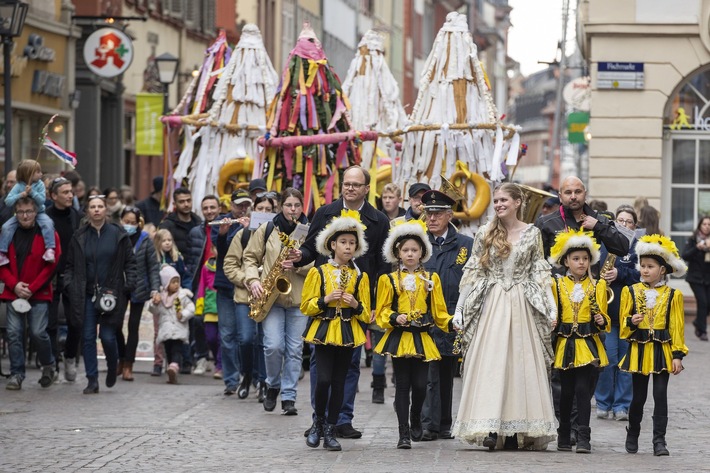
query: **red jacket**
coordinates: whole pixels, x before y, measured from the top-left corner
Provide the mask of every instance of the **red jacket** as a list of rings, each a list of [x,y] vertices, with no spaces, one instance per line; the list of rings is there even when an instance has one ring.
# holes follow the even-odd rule
[[[10,245],[8,252],[9,263],[0,267],[0,279],[5,285],[4,289],[0,296],[0,300],[13,300],[17,299],[14,289],[19,282],[25,282],[29,284],[29,289],[33,294],[29,301],[52,301],[53,294],[51,281],[61,254],[59,235],[55,231],[55,263],[49,263],[42,258],[45,251],[44,241],[40,233],[35,234],[30,253],[26,256],[23,264],[22,273],[18,275],[17,260],[14,243]]]

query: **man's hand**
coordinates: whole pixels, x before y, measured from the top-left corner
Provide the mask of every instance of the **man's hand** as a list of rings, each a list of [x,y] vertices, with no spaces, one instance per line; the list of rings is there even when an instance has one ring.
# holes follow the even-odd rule
[[[262,285],[260,281],[259,280],[255,280],[250,284],[249,288],[253,297],[257,298],[261,298],[264,293],[264,290]]]
[[[587,230],[593,230],[598,221],[597,219],[591,216],[585,214],[584,218],[581,223],[582,227]]]
[[[289,252],[288,261],[295,263],[300,262],[302,258],[302,253],[300,249],[294,249]]]
[[[32,296],[32,292],[29,290],[29,286],[28,284],[23,282],[20,282],[15,286],[14,290],[15,294],[20,298],[24,299],[28,299]]]
[[[605,272],[601,277],[607,281],[607,283],[611,283],[617,279],[618,275],[618,269],[614,267],[613,268]]]

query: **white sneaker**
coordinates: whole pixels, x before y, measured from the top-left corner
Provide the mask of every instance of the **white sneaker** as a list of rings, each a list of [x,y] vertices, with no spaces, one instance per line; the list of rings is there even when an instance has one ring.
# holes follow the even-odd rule
[[[193,374],[198,375],[204,375],[206,371],[206,367],[207,363],[206,358],[201,358],[197,360],[196,365],[193,371]]]
[[[76,363],[76,359],[72,358],[64,358],[64,377],[67,382],[73,382],[76,380],[77,370]]]
[[[596,417],[600,419],[608,419],[610,416],[610,411],[606,411],[601,409],[597,409],[596,412]]]

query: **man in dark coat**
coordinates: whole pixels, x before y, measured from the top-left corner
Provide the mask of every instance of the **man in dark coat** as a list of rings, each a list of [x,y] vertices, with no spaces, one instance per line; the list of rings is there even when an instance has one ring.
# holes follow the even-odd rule
[[[448,313],[453,314],[459,297],[459,283],[463,274],[463,268],[471,254],[473,239],[459,233],[452,223],[454,199],[439,191],[433,190],[425,193],[422,198],[428,229],[427,233],[433,249],[432,257],[425,264],[425,270],[439,274]],[[423,441],[441,439],[451,439],[453,388],[454,378],[459,357],[452,352],[455,333],[445,333],[433,325],[430,332],[442,357],[440,361],[430,362],[426,397],[422,412]]]
[[[371,293],[373,302],[379,275],[388,273],[390,266],[384,262],[381,250],[386,239],[389,228],[389,220],[386,215],[368,203],[366,199],[369,193],[370,176],[368,172],[359,166],[352,166],[343,172],[342,197],[332,203],[319,208],[313,217],[306,240],[296,253],[295,266],[300,267],[315,261],[316,266],[326,263],[328,259],[316,252],[315,243],[318,234],[334,217],[339,216],[343,210],[355,210],[359,212],[362,223],[366,226],[365,237],[369,247],[368,252],[354,261],[361,271],[368,274],[370,279]],[[344,400],[336,428],[336,434],[343,438],[360,438],[362,434],[352,427],[354,404],[360,373],[361,346],[354,350],[353,358],[346,379]],[[316,376],[315,356],[312,355],[310,372],[311,384],[311,405],[315,405],[314,399]]]
[[[163,186],[163,177],[161,176],[154,177],[152,182],[153,186],[153,191],[146,199],[139,201],[136,205],[144,217],[146,223],[152,223],[157,227],[162,221],[165,215],[164,211],[160,209],[161,193]]]
[[[58,260],[56,275],[55,290],[53,294],[53,299],[49,308],[49,323],[48,330],[52,344],[53,352],[57,359],[58,352],[57,329],[59,322],[59,316],[60,300],[67,325],[67,336],[64,346],[64,376],[66,381],[73,382],[76,377],[76,360],[81,338],[81,327],[70,323],[69,316],[71,309],[69,299],[61,289],[65,287],[64,272],[66,265],[66,250],[69,246],[73,234],[79,227],[84,214],[80,211],[75,209],[73,205],[73,186],[70,180],[63,177],[59,177],[53,180],[49,189],[49,194],[53,204],[47,208],[46,213],[53,221],[55,230],[59,236],[61,246],[64,252]]]
[[[0,295],[0,299],[7,303],[7,332],[9,349],[11,377],[6,386],[7,390],[19,390],[25,377],[25,322],[28,326],[42,367],[42,375],[38,383],[44,388],[49,387],[56,379],[55,360],[47,331],[49,303],[52,299],[52,287],[51,282],[56,266],[56,262],[49,263],[41,257],[46,249],[36,218],[38,209],[35,201],[28,197],[21,197],[14,205],[18,226],[8,250],[9,263],[0,267],[0,280],[3,286]],[[55,231],[55,256],[58,260],[61,256],[61,248],[58,235]]]
[[[173,191],[173,198],[175,207],[175,211],[167,215],[159,227],[161,229],[168,229],[171,233],[175,244],[184,258],[189,253],[188,240],[188,235],[191,229],[200,225],[202,221],[199,216],[192,212],[192,196],[190,190],[181,186]]]

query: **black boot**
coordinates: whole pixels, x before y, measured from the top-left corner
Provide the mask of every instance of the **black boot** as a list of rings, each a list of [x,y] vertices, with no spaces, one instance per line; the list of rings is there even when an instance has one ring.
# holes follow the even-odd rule
[[[237,393],[239,399],[245,399],[248,397],[251,384],[251,374],[245,374],[243,378],[241,383],[238,388]]]
[[[116,382],[118,365],[116,360],[107,360],[106,386],[110,388],[114,386]]]
[[[87,387],[83,390],[83,394],[95,394],[99,393],[99,387],[98,378],[96,377],[89,377],[88,379],[88,383]]]
[[[577,442],[576,449],[576,453],[591,453],[591,443],[590,445],[591,428],[588,426],[579,425],[578,428]]]
[[[626,437],[625,446],[626,452],[634,454],[638,452],[638,439],[640,432],[642,416],[637,416],[629,412],[629,424],[626,429],[627,433]]]
[[[516,433],[515,435],[505,437],[503,448],[505,450],[518,450],[519,446]]]
[[[484,439],[483,444],[483,446],[488,448],[490,452],[495,449],[497,442],[497,437],[498,439],[497,433],[491,432],[490,432],[488,436]]]
[[[570,438],[570,431],[571,427],[570,423],[561,423],[557,431],[558,435],[557,444],[557,451],[571,451],[572,449]]]
[[[278,394],[279,394],[280,390],[279,388],[268,388],[266,393],[266,397],[263,403],[264,410],[270,412],[274,410],[276,406]]]
[[[384,390],[386,386],[386,382],[385,375],[373,375],[372,388],[373,388],[372,395],[372,403],[384,404]]]
[[[323,426],[325,422],[325,418],[317,415],[308,433],[306,441],[307,445],[312,448],[316,448],[320,445],[320,441],[323,436]]]
[[[397,449],[411,449],[411,445],[410,430],[408,425],[404,424],[399,425],[399,439],[397,445]]]
[[[340,451],[342,450],[341,446],[335,437],[335,425],[331,424],[324,424],[323,429],[323,447],[329,451]]]
[[[654,456],[668,456],[669,452],[666,446],[665,437],[668,419],[667,416],[653,416],[653,442]]]
[[[423,430],[421,420],[421,413],[410,412],[410,425],[411,427],[410,432],[411,436],[411,440],[418,443],[421,439],[423,434]]]

